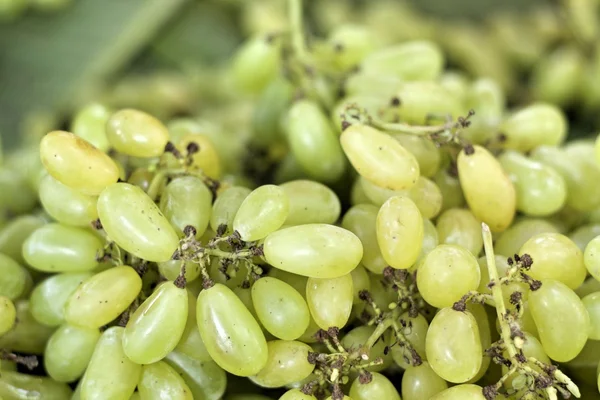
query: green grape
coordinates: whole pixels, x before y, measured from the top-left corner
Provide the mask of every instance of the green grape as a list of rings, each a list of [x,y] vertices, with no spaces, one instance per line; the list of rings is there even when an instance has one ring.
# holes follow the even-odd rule
[[[600,236],[600,224],[590,224],[581,226],[576,229],[569,234],[569,238],[578,246],[581,251],[585,251],[586,246],[592,241],[595,237]]]
[[[421,176],[429,178],[433,178],[439,170],[441,163],[441,156],[440,151],[433,142],[427,138],[422,137],[409,134],[404,134],[398,133],[391,136],[398,141],[405,148],[414,155],[418,163]]]
[[[94,328],[85,328],[73,326],[66,324],[56,330],[49,339],[44,354],[44,367],[50,377],[59,382],[71,382],[75,381],[83,375],[90,360],[95,347],[100,337],[100,333],[98,329]]]
[[[315,335],[316,335],[320,328],[311,316],[308,327],[302,335],[298,338],[298,342],[299,341],[310,344],[311,343],[315,343],[318,341]]]
[[[347,349],[358,349],[363,347],[365,343],[375,331],[375,327],[366,325],[362,325],[354,328],[345,334],[341,340],[342,346]],[[373,365],[366,368],[369,372],[378,372],[387,369],[393,362],[393,360],[391,352],[386,352],[386,340],[383,338],[377,341],[370,349],[366,349],[370,362],[379,358],[383,361],[382,363],[377,365]]]
[[[409,189],[416,183],[419,176],[419,165],[415,157],[398,142],[388,135],[366,125],[352,125],[343,131],[340,140],[345,153],[353,166],[359,174],[372,183],[386,189],[395,190]]]
[[[423,217],[414,202],[407,198],[401,197],[392,197],[383,204],[378,213],[376,223],[376,228],[377,240],[383,257],[388,264],[396,269],[407,269],[414,264],[420,255],[423,238]]]
[[[339,218],[341,211],[341,204],[339,199],[335,193],[328,187],[318,182],[306,180],[295,180],[280,185],[286,194],[289,200],[289,213],[285,221],[285,225],[298,225],[316,223],[334,224]]]
[[[268,349],[268,357],[266,365],[255,375],[251,376],[250,380],[259,386],[270,388],[282,387],[291,383],[303,380],[311,374],[315,367],[314,364],[308,363],[308,354],[313,351],[311,347],[306,344],[296,341],[274,340],[267,343]]]
[[[98,103],[91,103],[82,108],[75,114],[71,123],[71,132],[85,140],[103,152],[107,152],[110,146],[105,129],[112,111],[105,106]]]
[[[479,329],[479,337],[482,348],[484,351],[491,347],[492,342],[490,322],[484,305],[473,303],[467,303],[467,311],[472,314],[476,321]],[[487,371],[491,362],[491,358],[484,353],[482,358],[482,362],[478,373],[468,383],[473,383],[479,381]]]
[[[269,145],[281,137],[281,120],[286,111],[291,103],[294,92],[294,87],[292,83],[283,77],[277,77],[270,82],[261,93],[255,104],[252,117],[252,138],[253,142],[259,145]]]
[[[538,328],[535,322],[531,312],[531,308],[528,301],[524,303],[523,314],[521,320],[521,325],[523,330],[528,332],[534,336],[539,339],[540,335],[539,336]],[[528,292],[523,292],[526,293]]]
[[[7,21],[11,21],[15,20],[23,14],[27,9],[29,5],[29,0],[3,0],[0,4],[0,21],[4,22]]]
[[[532,278],[540,280],[545,279],[551,279],[559,281],[565,284],[570,288],[574,290],[582,284],[585,279],[587,273],[582,252],[575,243],[565,236],[557,233],[543,233],[532,237],[519,249],[519,254],[529,254],[534,261],[528,273]]]
[[[331,113],[330,119],[334,127],[337,134],[341,134],[345,127],[344,123],[347,119],[348,109],[354,109],[357,105],[370,115],[376,115],[379,109],[386,105],[385,99],[392,96],[395,90],[390,90],[389,85],[382,89],[374,88],[372,84],[376,84],[383,79],[384,83],[388,77],[383,77],[379,76],[375,77],[369,76],[363,81],[363,76],[360,72],[349,77],[345,83],[345,91],[350,94],[344,97],[336,103]],[[385,97],[374,96],[374,92],[378,93],[382,91],[389,92]],[[354,88],[351,86],[362,85],[367,83],[370,89],[358,88]],[[356,91],[359,93],[352,93]]]
[[[0,252],[10,257],[21,265],[25,263],[22,253],[23,242],[36,230],[45,224],[45,221],[40,217],[32,215],[23,215],[15,218],[8,222],[4,227],[0,229]]]
[[[446,70],[437,80],[440,85],[448,91],[455,94],[455,96],[459,99],[461,103],[465,103],[468,90],[469,90],[469,78],[463,73],[458,71],[452,70]]]
[[[360,66],[363,72],[376,75],[389,75],[396,76],[404,81],[427,81],[435,79],[441,74],[444,63],[444,57],[442,51],[435,43],[428,41],[410,41],[374,52],[364,59]]]
[[[15,301],[16,316],[14,324],[12,329],[6,333],[0,336],[0,348],[9,349],[13,351],[39,355],[43,354],[46,344],[55,329],[38,323],[31,315],[30,310],[29,301],[25,300]]]
[[[31,293],[30,302],[30,314],[39,322],[48,326],[54,327],[62,324],[65,320],[64,307],[71,296],[82,282],[93,276],[93,272],[80,272],[78,273],[63,273],[50,276],[37,285]]]
[[[167,129],[159,120],[144,112],[132,109],[122,109],[111,115],[106,124],[106,136],[111,146],[119,152],[127,155],[142,158],[148,158],[157,157],[163,154],[166,145],[169,139],[169,133]]]
[[[372,373],[372,379],[369,383],[363,384],[357,379],[353,382],[349,393],[353,400],[387,399],[385,400],[401,400],[400,395],[390,380],[384,376],[376,372]]]
[[[326,182],[333,182],[339,179],[344,172],[346,164],[343,153],[335,133],[327,117],[318,104],[308,100],[300,100],[292,105],[288,112],[286,117],[287,137],[291,152],[298,164],[307,175],[313,179]]]
[[[291,286],[305,299],[306,293],[306,283],[308,278],[305,276],[295,274],[282,270],[275,268],[271,268],[268,272],[268,276],[277,279],[286,283]]]
[[[375,48],[376,43],[376,39],[372,32],[363,26],[351,24],[344,24],[339,26],[334,27],[327,40],[327,45],[331,52],[331,61],[339,71],[344,71],[356,66]]]
[[[596,340],[600,340],[600,292],[596,292],[590,294],[586,296],[581,299],[588,312],[590,323],[589,339]]]
[[[429,326],[429,324],[423,315],[419,314],[415,317],[410,317],[408,313],[405,313],[400,316],[399,321],[402,328],[402,332],[415,351],[423,360],[427,360],[426,349],[426,337]],[[394,362],[403,369],[407,369],[412,366],[411,357],[411,353],[407,351],[403,346],[397,345],[390,348]]]
[[[353,289],[354,293],[353,298],[353,305],[360,304],[362,301],[359,295],[361,291],[369,291],[371,286],[370,283],[370,279],[369,275],[366,270],[362,265],[358,265],[355,269],[351,271],[351,275],[353,283]]]
[[[87,368],[81,382],[81,398],[90,400],[95,399],[128,400],[133,393],[138,383],[142,367],[129,360],[123,351],[122,344],[122,339],[124,331],[122,327],[114,326],[103,332],[97,343]]]
[[[429,400],[486,400],[483,394],[483,388],[480,386],[472,384],[464,384],[460,385],[454,386],[443,391],[430,398]]]
[[[309,277],[306,288],[306,298],[309,310],[312,317],[320,328],[326,330],[330,327],[344,328],[349,319],[352,308],[354,294],[352,277],[349,273],[339,277],[333,278],[317,278]]]
[[[252,94],[256,94],[262,91],[276,76],[280,67],[280,50],[276,39],[269,37],[257,36],[247,40],[237,51],[232,62],[232,77],[236,87],[245,93]]]
[[[112,321],[128,308],[141,291],[142,281],[136,271],[128,266],[118,266],[106,270],[88,278],[71,294],[64,307],[64,316],[66,321],[72,325],[93,328],[98,328]]]
[[[423,364],[416,366],[411,366],[406,369],[402,378],[402,398],[405,400],[416,400],[429,399],[448,388],[446,381],[445,381],[436,374],[427,362],[423,362]]]
[[[459,208],[465,205],[466,202],[458,178],[452,175],[444,169],[440,169],[436,174],[433,179],[442,194],[442,206],[440,212],[452,208]]]
[[[308,224],[282,229],[271,234],[265,239],[264,246],[265,259],[268,263],[277,268],[300,275],[316,278],[336,278],[349,273],[359,264],[363,254],[362,245],[359,238],[349,231],[332,225],[322,224]]]
[[[395,94],[395,98],[400,100],[398,105],[395,104],[390,107],[388,112],[392,112],[399,117],[402,121],[410,124],[421,125],[427,124],[432,115],[439,116],[451,116],[455,118],[466,111],[455,96],[437,83],[429,81],[420,81],[416,82],[407,82],[403,83]]]
[[[223,369],[235,375],[242,376],[256,375],[267,363],[267,343],[260,327],[252,315],[231,289],[218,283],[212,287],[201,292],[197,301],[197,324],[203,341],[212,359]]]
[[[280,400],[315,400],[317,399],[313,395],[309,395],[305,394],[298,389],[290,389],[282,395],[279,399]]]
[[[588,243],[585,249],[584,256],[584,264],[587,270],[595,279],[600,281],[600,236],[597,236]]]
[[[2,371],[0,378],[0,397],[7,400],[35,399],[54,400],[65,400],[71,397],[72,391],[66,384],[57,382],[49,378],[30,375],[9,371]]]
[[[516,291],[521,292],[523,300],[527,300],[529,292],[529,286],[522,282],[513,282],[501,285],[503,297],[507,305],[510,304],[510,295]],[[478,263],[480,267],[481,277],[480,283],[477,291],[481,293],[492,294],[491,289],[487,287],[490,281],[488,266],[486,257],[483,256],[478,259]],[[510,267],[508,263],[507,257],[497,254],[496,253],[495,258],[496,267],[500,278],[504,277]]]
[[[515,189],[511,181],[502,168],[500,164],[489,151],[479,145],[462,150],[459,154],[457,163],[461,186],[468,204],[475,217],[489,225],[492,232],[500,232],[506,229],[512,222],[516,209],[516,196]]]
[[[505,134],[506,139],[503,144],[507,148],[525,152],[532,150],[541,145],[554,146],[562,143],[566,136],[567,130],[567,121],[562,111],[554,105],[543,103],[534,103],[510,115],[500,126],[500,131]]]
[[[96,257],[103,250],[103,243],[93,232],[80,228],[62,225],[57,223],[50,223],[39,228],[31,234],[23,244],[23,256],[28,265],[39,271],[50,272],[80,272],[92,270],[98,265]]]
[[[205,400],[220,400],[225,392],[227,384],[227,376],[224,370],[211,360],[201,361],[177,352],[172,352],[163,360],[179,374],[183,379],[185,383],[189,388],[194,399]]]
[[[158,263],[158,267],[159,273],[167,279],[172,281],[176,279],[180,274],[183,265],[185,265],[185,274],[184,274],[187,284],[195,280],[199,277],[201,272],[200,265],[196,263],[190,261],[176,260],[169,260],[169,261]]]
[[[167,186],[162,193],[160,200],[160,208],[164,215],[170,222],[177,234],[181,236],[186,226],[193,226],[196,230],[196,237],[202,237],[208,226],[212,209],[212,194],[202,180],[193,176],[186,176],[173,179]]]
[[[139,364],[149,364],[161,360],[176,347],[184,331],[188,315],[187,306],[188,302],[186,289],[177,286],[172,282],[168,281],[160,285],[131,315],[123,333],[123,350],[129,359]]]
[[[585,306],[576,294],[564,284],[558,281],[548,279],[542,281],[541,288],[530,293],[528,302],[530,306],[532,315],[539,332],[540,340],[547,355],[554,361],[565,362],[574,359],[583,348],[587,340],[590,327],[590,319]]]
[[[146,168],[140,167],[142,168],[137,168],[132,171],[127,180],[127,183],[140,187],[143,191],[147,192],[153,179],[155,175],[154,172],[150,171]]]
[[[558,228],[547,220],[539,219],[526,218],[517,221],[499,236],[496,240],[494,248],[496,254],[508,255],[512,257],[515,254],[519,253],[520,248],[531,238],[539,234],[546,233],[558,233]]]
[[[0,205],[5,211],[17,214],[21,214],[32,210],[37,203],[36,193],[33,191],[23,175],[23,171],[10,170],[6,168],[0,167]]]
[[[423,263],[419,266],[417,276],[417,285],[421,294],[426,302],[438,308],[449,307],[469,291],[478,289],[481,277],[479,266],[475,257],[465,248],[454,245],[440,244],[424,258]]]
[[[221,160],[213,141],[207,135],[191,133],[182,137],[176,147],[182,152],[186,152],[191,143],[195,144],[198,151],[192,155],[192,162],[190,166],[192,168],[201,170],[204,174],[213,179],[220,179],[222,172]]]
[[[584,283],[575,290],[576,293],[581,299],[589,294],[599,291],[600,291],[600,281],[599,281],[592,276],[589,276],[584,282]]]
[[[0,336],[11,330],[14,326],[16,322],[16,309],[14,304],[11,299],[5,296],[0,296]]]
[[[289,284],[281,280],[270,277],[265,277],[256,281],[251,288],[251,296],[253,305],[259,321],[269,333],[280,339],[287,340],[293,340],[298,338],[305,332],[309,325],[310,319],[310,313],[307,304],[302,295]]]
[[[68,187],[88,195],[98,195],[108,186],[117,181],[119,177],[118,167],[110,157],[86,141],[68,132],[60,131],[53,131],[44,136],[40,144],[40,156],[43,164],[51,176]]]
[[[242,302],[254,318],[259,324],[263,330],[264,335],[265,333],[265,338],[270,340],[274,338],[262,325],[259,319],[254,306],[252,299],[252,292],[251,288],[247,288],[238,286],[232,289],[236,295]]]
[[[187,308],[188,312],[186,324],[182,335],[174,351],[203,362],[212,360],[203,342],[199,331],[197,327],[196,314],[196,296],[188,289],[188,296],[187,294],[188,304]]]
[[[436,227],[429,219],[423,218],[423,239],[421,247],[421,251],[418,258],[416,263],[410,268],[411,271],[417,269],[419,262],[423,260],[425,256],[431,252],[434,248],[438,246],[439,240],[438,233]]]
[[[517,152],[509,150],[501,154],[498,159],[503,168],[508,174],[515,187],[517,202],[517,209],[527,215],[534,216],[544,216],[552,214],[562,208],[565,203],[567,196],[567,189],[565,181],[562,176],[551,167],[536,161],[531,160]]]
[[[536,99],[554,104],[558,106],[563,107],[571,103],[579,94],[579,88],[582,80],[584,69],[584,59],[579,49],[574,46],[562,46],[554,50],[540,61],[535,67],[532,74],[532,81],[531,86],[533,95]]]
[[[506,101],[505,95],[502,88],[495,80],[488,78],[479,78],[473,82],[467,90],[466,97],[466,104],[469,109],[476,110],[476,114],[472,116],[469,120],[471,124],[468,129],[464,130],[461,134],[464,138],[472,143],[483,144],[488,140],[497,132],[500,121],[505,109]]]
[[[353,206],[364,204],[371,204],[371,200],[367,197],[362,184],[363,178],[359,176],[357,179],[355,179],[352,185],[350,197],[350,204]]]
[[[242,203],[251,192],[251,190],[245,187],[239,186],[233,186],[226,189],[222,192],[218,194],[216,199],[214,202],[210,219],[210,226],[214,232],[216,231],[220,225],[226,225],[229,232],[232,232],[233,228],[233,220]]]
[[[370,204],[358,204],[348,210],[345,214],[342,220],[341,227],[355,234],[360,239],[363,248],[362,263],[367,269],[374,273],[381,274],[387,265],[384,259],[377,241],[377,231],[376,227],[378,212],[378,208]]]
[[[97,197],[85,195],[64,185],[55,179],[51,175],[47,175],[40,181],[39,193],[40,201],[48,214],[57,221],[66,225],[86,227],[94,220],[98,217],[97,210]]]
[[[524,343],[522,349],[523,355],[528,358],[532,357],[545,364],[551,365],[551,361],[546,354],[541,344],[537,338],[527,332],[523,332],[524,334]],[[504,385],[508,390],[513,389],[513,383],[518,376],[519,375],[512,374],[504,383]],[[541,369],[536,365],[532,365],[531,368],[536,371],[541,373]],[[502,373],[505,374],[509,371],[503,364],[502,369]],[[505,353],[505,358],[507,355]]]
[[[232,289],[240,286],[244,281],[248,275],[248,266],[244,263],[240,264],[237,271],[233,268],[228,268],[227,272],[227,276],[220,270],[221,266],[219,259],[215,257],[211,259],[211,264],[209,267],[209,275],[215,282],[225,284],[223,285],[227,286]]]
[[[437,234],[439,242],[445,244],[450,244],[463,247],[470,251],[475,256],[479,255],[483,247],[483,240],[481,234],[481,224],[473,214],[467,209],[452,208],[445,211],[441,214],[436,223]]]
[[[171,367],[165,362],[160,361],[147,365],[143,365],[139,382],[138,387],[140,398],[151,400],[194,400],[192,392],[181,376]]]
[[[32,283],[32,279],[27,269],[19,264],[10,257],[0,252],[0,296],[8,297],[9,299],[14,300],[24,295],[26,295]]]
[[[477,374],[481,366],[483,353],[477,322],[472,314],[468,311],[462,312],[456,311],[450,308],[443,308],[436,314],[429,327],[426,339],[426,355],[431,367],[442,379],[454,383],[462,383],[470,380]]]
[[[150,197],[138,187],[125,183],[117,183],[109,187],[100,194],[98,201],[98,213],[103,227],[109,238],[125,250],[136,256],[149,261],[162,262],[169,260],[179,245],[178,237],[171,225]]]
[[[265,238],[269,234],[278,230],[285,222],[289,214],[290,209],[289,200],[285,190],[278,186],[272,185],[263,185],[253,191],[244,199],[235,216],[233,222],[233,229],[238,232],[244,241],[254,241]]]

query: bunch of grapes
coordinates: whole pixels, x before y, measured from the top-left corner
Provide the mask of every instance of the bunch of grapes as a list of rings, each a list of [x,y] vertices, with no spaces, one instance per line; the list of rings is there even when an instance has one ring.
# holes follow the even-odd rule
[[[472,38],[466,30],[430,31],[426,19],[396,19],[409,12],[384,1],[362,16],[366,24],[340,24],[333,9],[347,7],[338,14],[356,20],[360,11],[338,0],[316,6],[332,31],[325,40],[306,36],[301,1],[289,0],[286,24],[278,26],[279,18],[264,19],[270,31],[258,33],[241,47],[221,79],[212,79],[211,104],[200,104],[199,116],[161,120],[136,108],[114,109],[115,97],[78,109],[67,128],[30,136],[21,148],[7,155],[0,170],[0,399],[340,400],[459,400],[600,398],[600,145],[586,138],[565,143],[570,126],[564,107],[593,104],[600,94],[597,75],[580,73],[597,64],[595,3],[582,0],[566,2],[563,11],[574,30],[566,35],[551,24],[558,18],[527,26],[527,39],[486,60],[468,54],[491,37],[512,37],[498,26]],[[531,90],[519,90],[513,77],[533,64],[538,54],[557,44],[562,46],[534,67]],[[262,1],[246,6],[248,16],[268,16]],[[507,111],[508,98],[519,94],[533,100]],[[463,71],[445,70],[445,51]],[[406,24],[424,37],[406,37]],[[577,120],[593,121],[582,111]]]

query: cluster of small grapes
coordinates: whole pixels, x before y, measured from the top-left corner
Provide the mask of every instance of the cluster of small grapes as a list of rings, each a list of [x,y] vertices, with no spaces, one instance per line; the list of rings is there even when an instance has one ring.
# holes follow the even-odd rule
[[[378,48],[363,28],[342,29],[329,39],[308,44],[304,36],[300,1],[289,1],[290,28],[249,40],[237,54],[230,72],[238,90],[250,96],[224,108],[251,110],[210,119],[174,119],[165,124],[144,111],[93,104],[80,109],[73,118],[70,131],[53,130],[38,142],[9,155],[0,171],[0,203],[4,212],[0,237],[0,397],[4,399],[160,399],[297,400],[400,400],[456,400],[591,398],[598,398],[600,337],[600,146],[587,139],[563,144],[568,131],[566,115],[556,104],[537,102],[507,113],[504,90],[496,79],[449,79],[442,50],[432,41],[409,41]]]

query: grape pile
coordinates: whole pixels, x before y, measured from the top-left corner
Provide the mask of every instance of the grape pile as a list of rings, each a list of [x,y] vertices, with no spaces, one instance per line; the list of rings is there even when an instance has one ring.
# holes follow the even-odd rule
[[[592,122],[600,94],[598,75],[600,49],[595,47],[598,11],[592,0],[567,1],[562,18],[552,13],[516,16],[471,36],[466,27],[437,32],[425,18],[393,2],[374,3],[363,16],[344,1],[323,2],[317,6],[331,31],[327,39],[306,38],[301,1],[290,0],[284,30],[268,1],[251,2],[245,13],[262,20],[270,32],[257,34],[240,47],[223,79],[212,79],[212,105],[198,117],[170,117],[165,123],[140,108],[115,108],[116,100],[92,103],[75,112],[68,129],[32,134],[20,149],[7,154],[0,170],[0,399],[87,400],[170,399],[225,400],[520,400],[600,397],[600,139],[566,140],[571,120]],[[531,69],[530,87],[515,80],[517,75]],[[365,24],[344,24],[334,18],[341,15]],[[573,29],[566,33],[558,28],[564,17]],[[511,110],[511,97],[528,99]],[[520,28],[527,34],[508,46]],[[569,111],[575,104],[583,110],[573,118]],[[526,17],[537,23],[513,25]],[[448,62],[463,70],[444,70]]]

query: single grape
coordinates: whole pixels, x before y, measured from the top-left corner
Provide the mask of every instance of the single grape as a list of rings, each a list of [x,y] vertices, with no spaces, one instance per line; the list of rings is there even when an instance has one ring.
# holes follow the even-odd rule
[[[12,300],[14,300],[22,296],[27,294],[32,284],[32,279],[30,274],[27,269],[19,264],[10,257],[4,254],[0,253],[0,296],[5,296]]]
[[[405,400],[416,400],[429,399],[448,388],[448,384],[436,374],[427,362],[425,362],[418,366],[411,366],[407,368],[402,378],[402,398]]]
[[[160,199],[160,208],[164,215],[169,221],[179,236],[183,236],[183,232],[186,226],[193,226],[196,231],[196,237],[202,237],[208,226],[212,209],[212,193],[202,181],[201,179],[191,176],[186,176],[173,179],[165,188]]]
[[[107,152],[110,146],[105,129],[108,120],[111,114],[111,110],[104,105],[99,103],[91,103],[78,110],[71,121],[71,131],[76,135],[87,141],[103,152]]]
[[[429,324],[423,315],[419,314],[415,317],[409,317],[408,311],[400,316],[399,321],[402,327],[402,332],[412,347],[423,361],[427,359],[426,348],[426,338],[429,326]],[[391,347],[391,353],[395,363],[406,370],[412,366],[412,353],[402,346],[397,345]]]
[[[133,109],[122,109],[111,115],[106,124],[106,135],[111,146],[121,153],[135,157],[146,158],[158,157],[162,154],[169,139],[169,133],[167,129],[159,120],[144,112]]]
[[[218,195],[215,201],[214,200],[210,221],[210,226],[214,232],[216,231],[220,225],[226,225],[228,232],[233,232],[233,223],[235,216],[241,205],[248,195],[252,192],[250,189],[240,186],[233,186],[226,189]]]
[[[233,229],[238,232],[244,241],[255,241],[264,238],[271,233],[277,230],[283,225],[289,214],[289,200],[287,194],[281,187],[273,185],[264,185],[254,190],[244,199],[235,216],[233,222]]]
[[[100,331],[96,328],[85,328],[64,324],[55,331],[49,339],[44,352],[44,367],[50,377],[56,381],[61,382],[73,382],[80,378],[84,373],[90,361],[96,345],[100,337]]]
[[[2,375],[0,378],[0,395],[5,399],[25,399],[29,398],[52,399],[71,399],[72,391],[67,384],[54,381],[50,378],[37,376],[16,372],[2,370]]]
[[[355,400],[365,400],[378,399],[401,400],[400,395],[390,380],[383,375],[376,372],[372,373],[372,379],[369,383],[363,384],[357,378],[352,384],[349,394]]]
[[[354,294],[352,277],[349,273],[339,277],[333,278],[315,278],[309,277],[306,287],[306,299],[310,313],[319,327],[325,330],[331,327],[343,328],[349,319],[352,308]]]
[[[138,386],[139,395],[141,399],[156,400],[168,399],[179,400],[193,400],[194,398],[191,390],[177,371],[164,362],[160,361],[147,365],[143,365]]]
[[[0,335],[3,335],[14,327],[16,320],[16,309],[14,304],[11,299],[5,296],[0,296]]]
[[[379,274],[383,273],[383,271],[387,264],[382,255],[377,239],[377,234],[376,223],[379,210],[377,207],[370,204],[358,204],[349,209],[344,216],[342,220],[341,227],[355,234],[360,239],[363,248],[362,263],[366,268],[372,272]]]
[[[481,234],[481,224],[473,214],[467,209],[452,208],[445,211],[437,218],[436,226],[439,242],[445,244],[450,244],[460,246],[466,248],[475,256],[479,255],[483,247],[483,240]]]
[[[308,353],[312,352],[312,348],[306,344],[296,341],[274,340],[267,343],[268,349],[268,357],[266,365],[255,375],[248,378],[253,382],[259,386],[268,388],[281,387],[304,379],[310,375],[316,366],[308,362]]]
[[[225,392],[227,384],[227,373],[212,360],[201,361],[178,352],[174,351],[167,355],[164,361],[175,370],[189,388],[194,399],[221,399]]]
[[[524,152],[529,151],[540,145],[547,145],[554,146],[560,144],[566,136],[567,128],[567,121],[562,111],[556,106],[545,103],[534,103],[514,113],[501,124],[500,131],[504,133],[506,137],[504,144],[507,148],[513,149]]]
[[[477,385],[471,384],[463,384],[452,387],[441,392],[440,392],[428,400],[486,400],[483,394],[483,388]]]
[[[340,201],[336,194],[328,187],[318,182],[307,180],[295,180],[279,185],[285,192],[289,200],[289,213],[284,223],[286,225],[298,225],[314,223],[334,224],[339,218],[341,210],[341,206]]]

